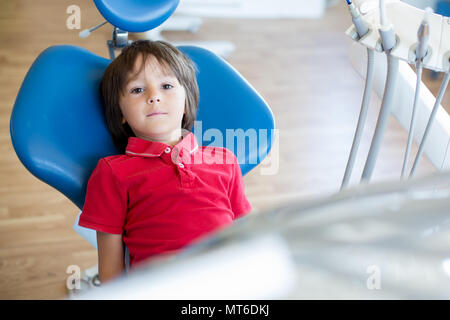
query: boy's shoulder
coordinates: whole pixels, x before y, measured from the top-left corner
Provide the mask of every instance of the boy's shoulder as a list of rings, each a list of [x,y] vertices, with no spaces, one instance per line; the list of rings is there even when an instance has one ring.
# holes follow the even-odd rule
[[[112,166],[119,165],[125,161],[129,159],[130,158],[126,155],[122,154],[117,154],[119,155],[113,155],[105,157],[99,160],[103,160]]]
[[[204,149],[211,149],[220,150],[220,151],[232,153],[232,151],[231,151],[225,147],[217,146],[213,146],[207,145],[209,146],[202,146],[204,145],[200,146]]]
[[[214,146],[201,146],[201,147],[204,152],[207,151],[213,151],[217,152],[228,153],[234,155],[234,153],[228,149],[224,147]]]
[[[98,165],[106,165],[111,168],[112,171],[116,173],[122,171],[126,168],[131,168],[133,167],[130,162],[132,162],[134,158],[131,158],[126,155],[122,154],[117,154],[119,155],[113,155],[109,156],[99,159]]]
[[[234,164],[238,161],[234,153],[230,150],[224,147],[212,146],[202,146],[203,160],[205,157],[209,157],[213,160],[217,160],[212,162],[214,163],[219,164]],[[218,161],[218,160],[222,159],[222,161]],[[211,160],[207,162],[211,163]]]

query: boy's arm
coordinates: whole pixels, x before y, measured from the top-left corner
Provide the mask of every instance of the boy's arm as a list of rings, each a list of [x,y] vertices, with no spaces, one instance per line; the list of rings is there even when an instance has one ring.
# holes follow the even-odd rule
[[[123,272],[125,268],[124,259],[124,251],[122,235],[120,234],[113,234],[97,231],[98,260],[99,274],[100,282],[104,283],[118,276]]]

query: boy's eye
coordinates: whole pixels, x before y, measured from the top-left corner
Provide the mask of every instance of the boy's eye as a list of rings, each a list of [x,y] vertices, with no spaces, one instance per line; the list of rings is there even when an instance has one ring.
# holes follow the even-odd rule
[[[169,89],[173,87],[173,86],[169,84],[165,84],[161,87],[163,87],[163,89]]]
[[[131,90],[131,93],[137,94],[140,93],[141,93],[145,90],[142,88],[135,88]]]

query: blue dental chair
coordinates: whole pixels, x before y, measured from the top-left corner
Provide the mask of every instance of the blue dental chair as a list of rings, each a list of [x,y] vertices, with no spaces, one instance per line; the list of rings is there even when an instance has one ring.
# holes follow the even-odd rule
[[[81,210],[83,206],[88,179],[100,158],[118,153],[107,130],[99,89],[99,85],[104,72],[111,60],[96,55],[83,48],[70,45],[59,45],[45,49],[36,59],[30,68],[20,88],[11,114],[10,125],[11,140],[19,159],[28,170],[39,179],[61,192]],[[270,150],[274,139],[274,119],[270,108],[261,97],[232,66],[212,53],[202,48],[185,46],[179,48],[194,61],[198,69],[197,76],[200,93],[200,101],[197,120],[201,121],[202,131],[196,134],[199,142],[204,145],[225,146],[225,141],[209,141],[201,134],[209,129],[219,130],[223,138],[227,137],[227,130],[241,129],[245,132],[250,129],[260,132],[264,130],[268,135],[262,139],[257,134],[257,144],[245,143],[244,152],[238,152],[237,138],[234,137],[235,151],[244,176],[264,159]],[[142,0],[115,1],[109,0],[94,0],[95,4],[104,17],[114,26],[126,31],[141,32],[154,28],[163,22],[174,12],[179,0],[146,1]],[[96,238],[95,231],[82,228],[75,223],[76,228],[92,245],[96,246]]]

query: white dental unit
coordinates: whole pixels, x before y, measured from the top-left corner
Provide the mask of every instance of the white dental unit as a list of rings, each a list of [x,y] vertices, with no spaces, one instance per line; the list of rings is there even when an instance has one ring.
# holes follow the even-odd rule
[[[420,147],[409,175],[413,176],[423,151],[427,155],[434,166],[441,171],[450,168],[450,159],[448,153],[450,137],[450,119],[440,103],[448,83],[450,48],[450,24],[448,18],[431,12],[418,9],[398,0],[356,0],[347,2],[355,24],[346,31],[357,43],[352,46],[351,61],[355,68],[362,76],[366,76],[366,87],[357,130],[342,186],[348,185],[366,114],[372,88],[383,101],[377,126],[362,177],[362,181],[370,180],[389,116],[391,112],[409,133],[401,177],[405,178],[411,142],[413,138]],[[421,75],[423,68],[447,73],[436,100],[429,91],[421,82]],[[385,40],[389,49],[384,50],[382,32],[386,33]],[[417,67],[417,76],[408,63]],[[391,63],[386,69],[386,55]],[[368,60],[367,67],[363,68],[364,60]],[[385,9],[384,13],[380,7]]]

